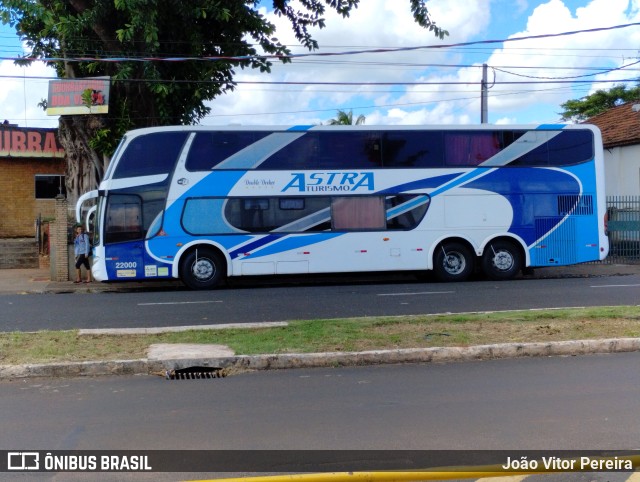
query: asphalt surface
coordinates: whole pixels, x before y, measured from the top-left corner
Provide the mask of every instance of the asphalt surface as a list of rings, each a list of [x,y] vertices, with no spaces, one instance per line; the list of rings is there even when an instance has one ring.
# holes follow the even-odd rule
[[[151,347],[147,358],[138,360],[121,360],[18,365],[0,365],[0,379],[8,379],[34,377],[61,377],[146,374],[163,374],[168,377],[180,375],[180,370],[188,371],[198,366],[197,373],[213,373],[222,375],[233,369],[252,370],[292,368],[327,367],[371,364],[445,362],[538,356],[562,356],[585,354],[640,351],[640,338],[582,340],[558,342],[501,344],[466,347],[436,348],[397,350],[382,350],[355,353],[271,354],[248,356],[236,356],[224,346],[158,345]],[[116,283],[93,283],[51,282],[48,269],[0,269],[0,294],[70,293],[128,292],[155,289],[184,289],[180,282],[174,281],[147,283],[128,282]],[[565,267],[537,269],[532,276],[538,278],[598,277],[640,274],[640,265],[600,264],[588,264]]]

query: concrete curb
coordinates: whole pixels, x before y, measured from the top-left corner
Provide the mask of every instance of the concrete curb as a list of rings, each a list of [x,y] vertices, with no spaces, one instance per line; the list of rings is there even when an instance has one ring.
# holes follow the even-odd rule
[[[16,366],[0,365],[0,380],[45,377],[76,377],[87,376],[164,374],[166,370],[180,369],[194,366],[232,368],[252,370],[351,366],[410,363],[438,363],[472,361],[525,357],[558,356],[616,353],[640,351],[640,338],[623,338],[617,339],[564,341],[558,342],[515,343],[484,345],[468,347],[450,347],[415,349],[381,350],[361,352],[341,352],[327,353],[250,355],[200,359],[149,360],[149,359],[17,365]]]

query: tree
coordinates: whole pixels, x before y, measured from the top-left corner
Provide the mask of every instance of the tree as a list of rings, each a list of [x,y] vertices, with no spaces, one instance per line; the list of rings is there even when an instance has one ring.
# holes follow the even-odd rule
[[[626,85],[616,85],[608,90],[598,90],[594,93],[579,99],[570,100],[560,105],[564,110],[560,113],[563,121],[580,122],[585,120],[620,104],[631,101],[640,99],[640,85],[633,88],[627,89]]]
[[[353,115],[353,111],[345,112],[347,111],[339,110],[337,112],[336,118],[328,121],[328,125],[361,125],[365,123],[366,119],[365,115],[360,115],[356,118],[354,123]]]
[[[211,111],[204,103],[234,89],[235,68],[252,68],[269,73],[272,60],[258,53],[258,46],[267,54],[287,63],[290,50],[275,37],[275,27],[258,11],[259,0],[238,0],[223,2],[216,0],[1,0],[0,19],[14,28],[29,50],[19,62],[23,64],[48,59],[60,78],[108,76],[112,79],[108,115],[60,116],[60,141],[67,154],[67,190],[73,203],[80,193],[96,187],[101,180],[109,159],[123,133],[129,129],[148,126],[197,123]],[[273,12],[289,20],[298,41],[311,50],[319,47],[308,31],[311,27],[325,27],[324,15],[329,7],[346,18],[357,6],[360,0],[303,0],[295,8],[290,0],[272,0]],[[440,38],[448,34],[432,20],[423,0],[410,0],[410,7],[416,22]],[[177,62],[162,61],[168,58],[195,59]],[[217,61],[205,61],[206,57],[217,57]]]

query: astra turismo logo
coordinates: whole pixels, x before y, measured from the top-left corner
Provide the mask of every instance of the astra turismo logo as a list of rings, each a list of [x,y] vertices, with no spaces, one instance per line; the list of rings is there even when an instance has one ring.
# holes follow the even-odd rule
[[[292,173],[292,179],[282,190],[282,193],[292,189],[301,192],[347,192],[359,190],[374,191],[374,174],[371,172],[318,172],[309,174],[301,173]]]

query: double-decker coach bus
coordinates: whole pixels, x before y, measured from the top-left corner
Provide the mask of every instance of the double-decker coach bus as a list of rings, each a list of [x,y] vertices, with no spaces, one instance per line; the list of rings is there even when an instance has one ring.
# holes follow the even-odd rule
[[[385,126],[208,127],[200,126],[158,127],[130,131],[124,136],[97,191],[82,195],[75,210],[80,219],[83,202],[96,197],[92,276],[101,281],[179,278],[191,289],[215,288],[230,276],[352,272],[433,271],[440,281],[466,281],[477,267],[491,280],[509,280],[524,268],[567,265],[604,259],[608,252],[601,135],[597,128],[587,125],[483,126]]]

